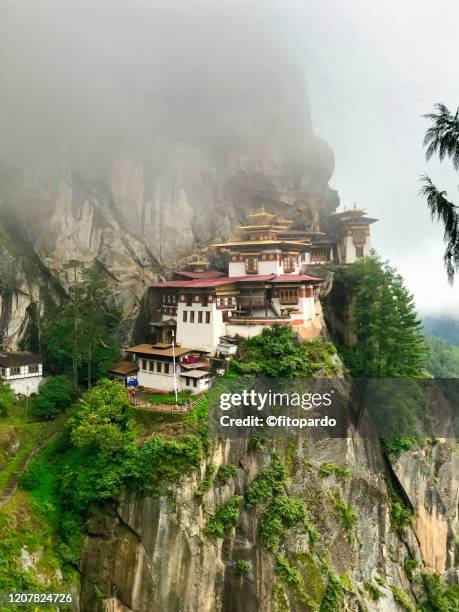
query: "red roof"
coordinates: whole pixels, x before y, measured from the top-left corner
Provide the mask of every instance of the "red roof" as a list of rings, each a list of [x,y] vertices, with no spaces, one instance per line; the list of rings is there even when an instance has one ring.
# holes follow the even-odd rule
[[[287,274],[281,275],[270,274],[266,275],[252,275],[237,277],[227,277],[215,278],[207,280],[196,279],[192,280],[183,280],[158,283],[153,284],[152,287],[169,288],[209,288],[232,283],[247,282],[289,283],[302,282],[322,282],[322,278],[306,275],[301,275]]]
[[[182,270],[176,271],[176,275],[183,276],[192,279],[208,279],[220,277],[224,277],[224,273],[214,270],[210,270],[199,272],[190,271]]]

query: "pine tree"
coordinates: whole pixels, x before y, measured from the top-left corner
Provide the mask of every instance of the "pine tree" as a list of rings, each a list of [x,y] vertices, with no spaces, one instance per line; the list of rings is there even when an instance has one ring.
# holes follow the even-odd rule
[[[393,268],[376,257],[368,257],[360,260],[348,268],[345,272],[352,298],[352,321],[357,339],[353,346],[339,348],[343,358],[353,377],[372,378],[414,378],[422,376],[426,349],[421,331],[422,324],[417,317],[413,298],[406,289],[402,279]]]
[[[45,348],[48,368],[54,374],[72,374],[74,381],[87,383],[89,389],[93,382],[105,374],[109,365],[118,357],[119,351],[115,340],[115,336],[121,317],[105,278],[95,267],[85,268],[80,262],[72,262],[67,266],[72,272],[72,281],[69,299],[57,304],[48,302],[42,327],[42,343]]]

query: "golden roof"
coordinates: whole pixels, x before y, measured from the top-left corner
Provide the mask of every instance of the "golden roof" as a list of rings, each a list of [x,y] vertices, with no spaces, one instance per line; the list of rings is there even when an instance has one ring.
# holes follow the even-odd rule
[[[288,226],[292,225],[293,221],[293,220],[288,219],[284,218],[281,218],[277,220],[277,223]]]
[[[283,231],[288,229],[288,225],[280,225],[266,224],[260,225],[257,224],[253,225],[239,226],[238,229],[247,230],[253,230],[260,231],[264,230],[279,231]]]
[[[174,355],[178,357],[188,353],[203,353],[207,352],[202,350],[175,346],[174,349],[171,345],[163,343],[159,343],[154,345],[150,344],[141,344],[126,348],[124,350],[129,353],[134,353],[142,355],[161,356],[171,357]]]
[[[259,220],[262,225],[263,221],[268,222],[273,219],[276,215],[270,213],[266,211],[265,210],[263,205],[261,208],[251,213],[249,213],[248,217],[252,219]]]
[[[269,239],[267,240],[247,240],[212,244],[211,247],[214,248],[226,248],[234,246],[248,246],[246,245],[255,246],[259,245],[264,246],[280,246],[284,245],[295,246],[302,248],[308,245],[304,241],[294,240]]]

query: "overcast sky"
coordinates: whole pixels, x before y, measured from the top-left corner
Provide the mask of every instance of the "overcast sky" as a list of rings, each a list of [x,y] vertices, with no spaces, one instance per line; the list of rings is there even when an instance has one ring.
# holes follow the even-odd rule
[[[457,27],[459,20],[459,2],[455,0],[386,0],[382,3],[363,0],[287,0],[279,3],[278,10],[302,48],[305,59],[313,126],[317,134],[328,141],[335,153],[335,172],[331,183],[340,193],[342,205],[351,206],[355,202],[380,221],[372,227],[374,248],[395,265],[405,278],[421,313],[446,313],[459,316],[459,276],[453,289],[448,285],[442,263],[443,247],[441,228],[432,224],[426,205],[419,195],[419,176],[427,171],[437,185],[447,190],[450,197],[459,201],[457,189],[458,177],[449,163],[425,162],[421,140],[428,123],[420,115],[430,111],[435,102],[444,102],[453,112],[459,104],[459,73]]]

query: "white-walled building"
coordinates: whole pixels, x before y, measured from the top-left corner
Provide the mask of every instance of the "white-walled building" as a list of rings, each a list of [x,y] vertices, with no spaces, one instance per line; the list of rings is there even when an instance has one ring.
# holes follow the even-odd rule
[[[152,324],[160,341],[170,341],[173,333],[178,346],[194,347],[212,355],[217,354],[221,337],[251,337],[260,333],[264,327],[276,324],[293,326],[301,334],[316,327],[320,308],[318,301],[318,287],[323,280],[315,276],[300,273],[310,245],[302,237],[281,238],[280,234],[288,230],[288,221],[280,220],[277,224],[273,222],[274,216],[262,210],[250,215],[256,223],[241,227],[245,235],[241,240],[212,246],[229,252],[228,276],[220,272],[203,269],[204,262],[197,262],[198,269],[177,272],[178,280],[154,284],[161,294],[161,320]]]
[[[339,263],[348,264],[354,263],[359,258],[371,255],[370,226],[376,219],[366,217],[364,209],[354,208],[332,214],[329,218],[336,241],[335,248],[335,261]]]
[[[38,392],[39,386],[43,379],[43,360],[41,356],[27,352],[9,352],[7,353],[0,353],[0,375],[2,380],[8,383],[15,393],[27,396]]]
[[[188,390],[194,393],[198,393],[208,389],[212,376],[208,369],[209,364],[205,357],[205,351],[187,348],[166,343],[159,343],[155,344],[141,344],[125,349],[126,354],[132,355],[137,372],[136,377],[140,386],[151,390],[168,392],[173,391],[176,385],[178,391]]]

